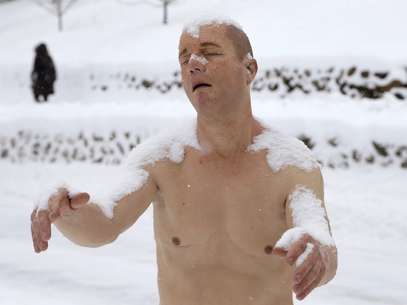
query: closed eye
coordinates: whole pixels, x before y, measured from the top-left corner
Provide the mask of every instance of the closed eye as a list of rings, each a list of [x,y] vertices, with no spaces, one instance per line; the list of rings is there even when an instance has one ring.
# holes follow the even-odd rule
[[[181,58],[181,64],[184,65],[188,63],[190,59],[190,55],[186,56],[185,56]]]
[[[207,56],[211,56],[224,55],[222,53],[218,53],[212,52],[214,53],[206,53],[203,55]]]

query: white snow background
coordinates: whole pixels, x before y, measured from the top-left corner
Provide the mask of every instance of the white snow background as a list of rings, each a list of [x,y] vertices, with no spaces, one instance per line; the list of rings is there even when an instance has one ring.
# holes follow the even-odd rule
[[[255,0],[180,0],[169,8],[169,26],[161,25],[161,10],[147,5],[126,5],[114,0],[79,0],[64,17],[65,32],[57,33],[57,19],[29,0],[18,0],[0,5],[0,135],[10,133],[21,127],[68,132],[95,125],[118,128],[158,129],[193,115],[193,110],[181,91],[164,95],[151,92],[128,92],[119,96],[108,95],[104,100],[91,96],[83,90],[87,70],[109,71],[118,67],[136,67],[142,75],[166,75],[177,69],[177,47],[179,34],[184,23],[204,14],[224,15],[236,19],[249,34],[259,66],[289,63],[310,65],[351,63],[376,67],[407,64],[407,39],[405,34],[407,5],[406,0],[341,0]],[[71,243],[55,229],[47,252],[37,255],[32,248],[29,217],[34,198],[41,187],[63,178],[98,187],[94,177],[103,176],[113,180],[118,167],[75,163],[70,165],[38,163],[13,164],[3,161],[0,165],[0,305],[102,305],[107,304],[158,305],[154,242],[152,230],[152,210],[148,209],[138,222],[111,245],[95,249],[82,248]],[[294,304],[331,305],[407,305],[407,171],[396,167],[383,168],[373,165],[359,165],[346,170],[324,168],[326,203],[339,253],[339,266],[336,278],[326,286],[316,290],[303,301]],[[336,96],[279,99],[253,94],[253,108],[256,115],[293,134],[304,129],[317,135],[333,131],[361,142],[369,132],[394,143],[407,144],[407,104],[387,97],[378,101],[354,100]],[[45,105],[34,105],[29,88],[21,85],[27,83],[32,62],[34,45],[40,41],[47,42],[61,77],[50,103]]]

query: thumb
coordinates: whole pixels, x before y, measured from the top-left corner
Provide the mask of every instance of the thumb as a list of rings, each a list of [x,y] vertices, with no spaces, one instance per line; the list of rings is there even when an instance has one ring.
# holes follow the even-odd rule
[[[281,257],[285,257],[287,253],[287,250],[283,249],[285,248],[278,247],[274,247],[272,253],[272,255],[276,255]]]
[[[90,199],[90,195],[88,193],[84,192],[80,193],[78,193],[72,196],[69,196],[70,202],[69,204],[72,209],[78,209],[82,207],[88,203]]]

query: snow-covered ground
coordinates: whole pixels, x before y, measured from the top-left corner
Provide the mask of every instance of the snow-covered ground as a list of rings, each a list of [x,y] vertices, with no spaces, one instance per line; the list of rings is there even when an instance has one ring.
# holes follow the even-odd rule
[[[30,0],[17,0],[0,6],[0,140],[22,129],[45,133],[74,133],[80,130],[134,130],[138,132],[161,128],[195,115],[181,89],[163,95],[157,92],[137,91],[98,93],[92,91],[88,73],[95,73],[103,80],[112,74],[130,72],[140,77],[167,79],[178,68],[177,57],[178,38],[184,23],[202,15],[221,15],[236,19],[248,33],[261,69],[283,65],[317,67],[358,65],[387,71],[395,67],[400,79],[405,79],[404,67],[407,60],[407,41],[405,37],[407,0],[340,0],[255,0],[179,0],[169,8],[169,26],[160,25],[162,10],[146,5],[124,5],[133,0],[80,0],[70,9],[64,18],[65,32],[57,32],[57,19]],[[158,305],[154,242],[152,230],[152,209],[147,210],[138,223],[111,245],[96,249],[83,248],[72,244],[54,229],[49,251],[40,255],[35,254],[32,248],[29,217],[34,198],[39,189],[63,177],[93,184],[89,177],[103,176],[114,180],[116,167],[75,163],[71,165],[36,163],[12,164],[2,161],[0,165],[0,257],[0,305],[102,305],[106,304]],[[317,290],[306,300],[296,304],[315,305],[407,305],[407,206],[407,171],[397,167],[357,166],[347,170],[324,170],[327,206],[339,252],[339,268],[337,276],[328,286]],[[253,93],[253,106],[255,115],[293,135],[303,132],[320,138],[339,137],[356,147],[370,144],[373,139],[387,144],[407,145],[407,102],[399,102],[388,96],[376,101],[354,100],[335,95],[271,99],[269,94]],[[33,104],[29,83],[34,47],[40,41],[46,42],[56,63],[60,78],[50,104],[43,105]]]
[[[0,166],[0,172],[7,174],[7,179],[1,179],[0,188],[1,197],[0,212],[3,216],[0,226],[1,253],[0,258],[0,305],[70,305],[74,304],[89,305],[119,304],[124,305],[158,305],[156,280],[155,249],[152,228],[152,209],[148,209],[138,222],[112,244],[101,248],[92,249],[79,247],[66,240],[57,230],[53,230],[52,240],[48,251],[39,255],[34,253],[32,248],[29,217],[32,205],[31,201],[41,186],[49,183],[62,176],[89,184],[89,177],[103,175],[113,180],[118,168],[94,165],[64,165],[32,164],[14,165],[2,162]],[[326,202],[339,252],[339,268],[336,278],[325,287],[314,291],[305,301],[295,304],[332,305],[403,305],[407,304],[406,292],[407,288],[405,256],[407,252],[406,190],[407,170],[383,169],[371,167],[354,170],[324,170]]]

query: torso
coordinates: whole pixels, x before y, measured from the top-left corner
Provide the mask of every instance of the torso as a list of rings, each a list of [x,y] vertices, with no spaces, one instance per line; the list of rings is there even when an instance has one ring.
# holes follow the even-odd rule
[[[159,161],[151,168],[150,173],[159,186],[159,194],[154,203],[154,222],[157,247],[158,277],[161,305],[269,305],[273,304],[286,305],[292,304],[291,281],[292,270],[283,260],[271,253],[272,247],[287,228],[285,209],[285,202],[290,185],[290,178],[283,169],[274,174],[266,162],[266,150],[254,152],[244,152],[233,160],[205,156],[199,151],[192,148],[186,148],[184,160],[179,164],[166,160]]]

